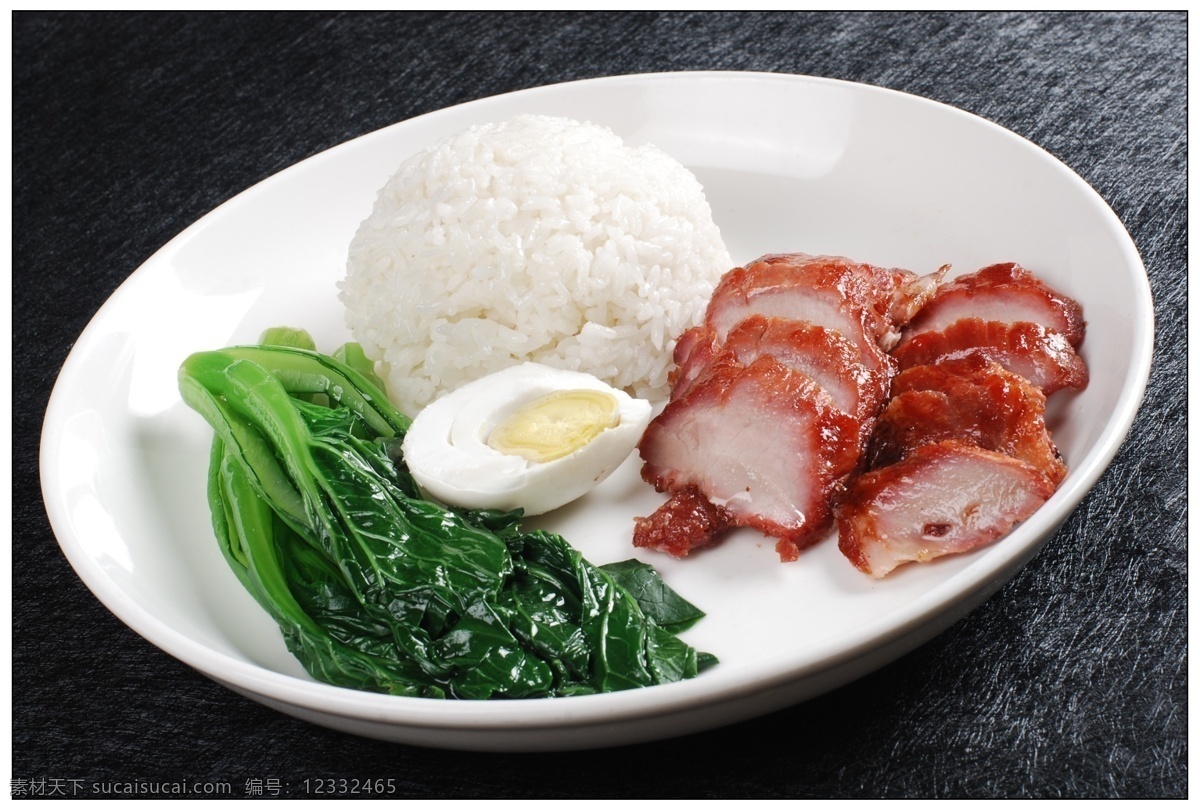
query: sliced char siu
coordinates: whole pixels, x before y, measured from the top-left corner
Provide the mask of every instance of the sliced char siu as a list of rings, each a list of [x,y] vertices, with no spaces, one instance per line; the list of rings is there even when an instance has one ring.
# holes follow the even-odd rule
[[[1085,324],[1081,308],[1078,303],[1052,289],[1028,270],[1015,263],[1003,263],[990,266],[941,286],[929,302],[911,321],[903,331],[901,342],[907,342],[924,333],[941,331],[965,317],[1005,323],[1032,322],[1063,335],[1071,346],[1077,346],[1083,339]]]
[[[890,374],[891,362],[879,342],[895,330],[888,319],[896,284],[887,287],[883,279],[893,277],[892,273],[839,258],[800,256],[768,256],[746,266],[729,271],[719,282],[707,309],[706,323],[722,342],[731,329],[750,316],[758,315],[808,323],[835,331],[856,346],[862,363],[873,373]]]
[[[644,460],[643,478],[672,497],[659,512],[694,515],[694,494],[699,491],[727,520],[709,520],[715,535],[693,532],[695,523],[687,523],[680,532],[670,532],[670,518],[656,513],[636,524],[634,543],[683,557],[691,549],[711,545],[726,527],[750,526],[777,540],[776,548],[782,560],[796,559],[799,550],[817,540],[830,523],[832,489],[852,471],[860,455],[858,423],[835,407],[829,395],[808,376],[765,355],[744,366],[724,352],[682,397],[671,400],[649,426],[638,446]]]
[[[1044,424],[1045,396],[1063,388],[1083,388],[1087,383],[1087,370],[1074,348],[1083,340],[1085,325],[1080,305],[1057,292],[1017,264],[996,264],[941,286],[903,332],[893,356],[902,370],[893,378],[891,397],[878,418],[867,455],[867,471],[850,478],[836,508],[840,549],[860,570],[880,578],[901,564],[972,550],[997,540],[1027,518],[1051,496],[1068,471]]]
[[[713,293],[704,322],[677,341],[671,400],[642,437],[643,477],[670,498],[653,516],[637,519],[634,544],[681,556],[714,543],[732,527],[749,526],[777,539],[777,552],[787,561],[821,537],[835,514],[841,551],[862,571],[880,578],[901,564],[976,549],[1005,535],[1050,497],[1067,472],[1043,421],[1046,394],[1087,385],[1087,370],[1074,348],[1082,341],[1085,327],[1081,307],[1014,263],[997,264],[942,285],[945,268],[927,277],[855,263],[845,258],[796,255],[770,255],[726,274]]]
[[[885,366],[885,373],[873,372],[862,364],[857,347],[838,332],[810,323],[754,315],[740,322],[727,333],[724,346],[742,365],[748,365],[759,356],[770,355],[787,367],[806,373],[829,394],[835,406],[848,415],[864,423],[872,419],[886,397],[892,367]]]
[[[1024,378],[983,357],[972,355],[931,365],[914,367],[899,374],[893,382],[892,397],[879,417],[868,452],[868,463],[871,468],[883,467],[901,460],[921,446],[949,439],[957,439],[1025,461],[1056,485],[1065,477],[1067,470],[1047,431],[1044,419],[1045,396]]]
[[[907,271],[877,268],[841,258],[792,254],[767,256],[725,275],[710,300],[704,324],[685,333],[676,343],[671,400],[647,430],[639,447],[644,463],[643,478],[671,497],[653,516],[636,521],[635,545],[658,549],[677,556],[711,544],[728,528],[749,525],[776,539],[781,560],[794,560],[802,548],[819,539],[832,523],[832,495],[859,462],[872,423],[886,395],[895,364],[882,348],[899,339],[897,316],[906,319],[933,294],[944,270],[922,279]]]
[[[1036,323],[987,321],[975,317],[959,319],[942,330],[922,333],[904,342],[892,352],[901,370],[915,366],[932,364],[944,359],[953,359],[977,353],[997,362],[1009,370],[1022,376],[1042,390],[1047,396],[1061,389],[1081,390],[1088,384],[1088,372],[1085,364],[1065,336]]]
[[[1026,462],[956,439],[921,446],[902,460],[851,479],[838,510],[839,549],[857,568],[874,577],[883,577],[899,565],[911,561],[925,562],[947,554],[966,552],[991,543],[1008,533],[1015,524],[1027,519],[1055,492],[1055,484]]]

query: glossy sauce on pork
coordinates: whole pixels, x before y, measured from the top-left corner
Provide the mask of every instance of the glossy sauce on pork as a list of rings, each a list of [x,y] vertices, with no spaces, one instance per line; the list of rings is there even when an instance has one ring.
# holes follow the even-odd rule
[[[941,286],[904,331],[893,355],[902,369],[893,381],[890,398],[877,421],[866,458],[866,470],[849,479],[836,507],[840,550],[861,571],[880,578],[905,562],[923,562],[989,545],[1028,517],[1053,494],[1068,472],[1044,421],[1046,395],[1063,388],[1080,389],[1087,385],[1087,369],[1075,349],[1083,339],[1085,328],[1081,307],[1015,263],[994,265]]]
[[[686,332],[676,344],[672,395],[666,407],[648,428],[638,448],[644,460],[642,477],[670,497],[656,514],[637,520],[634,543],[678,556],[712,544],[729,528],[748,525],[775,539],[781,560],[795,560],[800,550],[823,537],[832,524],[832,507],[837,491],[859,463],[877,413],[885,400],[896,365],[884,349],[900,338],[895,314],[915,312],[914,298],[927,299],[937,285],[906,271],[880,268],[839,257],[771,254],[725,275],[710,300],[704,324]]]
[[[879,578],[905,562],[923,562],[993,543],[1030,515],[1053,493],[1068,471],[1045,425],[1046,396],[1060,390],[1086,387],[1087,369],[1076,350],[1086,330],[1080,306],[1017,264],[1004,262],[942,284],[946,266],[926,276],[858,263],[840,256],[770,255],[725,274],[710,300],[704,323],[682,334],[675,347],[671,399],[641,439],[642,476],[669,498],[654,514],[636,521],[634,543],[680,557],[715,543],[732,527],[752,527],[775,539],[780,559],[789,561],[826,534],[836,516],[841,551],[860,570]]]

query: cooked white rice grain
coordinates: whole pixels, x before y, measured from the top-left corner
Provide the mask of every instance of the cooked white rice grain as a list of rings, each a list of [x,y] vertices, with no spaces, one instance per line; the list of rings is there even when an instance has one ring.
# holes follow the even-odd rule
[[[593,374],[612,385],[653,401],[666,398],[674,341],[687,328],[699,322],[714,286],[731,262],[699,183],[687,169],[654,146],[626,147],[609,129],[559,118],[529,115],[471,128],[406,161],[386,185],[350,245],[346,279],[339,285],[349,327],[368,355],[382,362],[393,400],[410,415],[439,395],[495,371],[528,360]]]

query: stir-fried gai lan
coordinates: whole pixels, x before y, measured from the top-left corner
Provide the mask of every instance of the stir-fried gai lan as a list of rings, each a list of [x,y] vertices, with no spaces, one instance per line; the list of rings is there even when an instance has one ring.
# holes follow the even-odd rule
[[[398,452],[409,420],[388,402],[370,365],[352,343],[332,357],[318,354],[302,331],[272,330],[259,345],[194,354],[180,368],[182,397],[215,428],[208,492],[215,531],[222,551],[242,583],[280,625],[288,647],[314,677],[333,684],[400,695],[484,699],[576,695],[619,690],[687,679],[716,661],[675,637],[704,614],[667,588],[652,568],[636,562],[594,567],[558,535],[521,529],[519,513],[457,511],[422,499]]]

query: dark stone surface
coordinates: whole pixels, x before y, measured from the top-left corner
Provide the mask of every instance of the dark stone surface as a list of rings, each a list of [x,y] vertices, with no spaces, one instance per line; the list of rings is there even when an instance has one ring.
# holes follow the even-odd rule
[[[1057,797],[1187,796],[1186,18],[1185,14],[687,14],[101,15],[17,13],[13,18],[13,523],[12,790],[89,794],[93,784],[221,780],[242,797],[253,780],[277,779],[284,794],[305,796],[305,778],[393,778],[397,797]],[[157,650],[110,615],[76,577],[55,543],[39,497],[37,445],[47,397],[72,342],[105,299],[145,259],[195,219],[247,187],[309,155],[398,120],[464,101],[558,81],[616,74],[687,69],[776,71],[848,79],[911,92],[969,110],[1031,139],[1072,167],[1108,201],[1130,231],[1148,268],[1157,312],[1157,343],[1149,391],[1130,438],[1096,488],[1036,559],[987,603],[930,643],[870,676],[808,703],[731,727],[653,745],[555,755],[460,754],[363,740],[296,721],[229,692]]]

